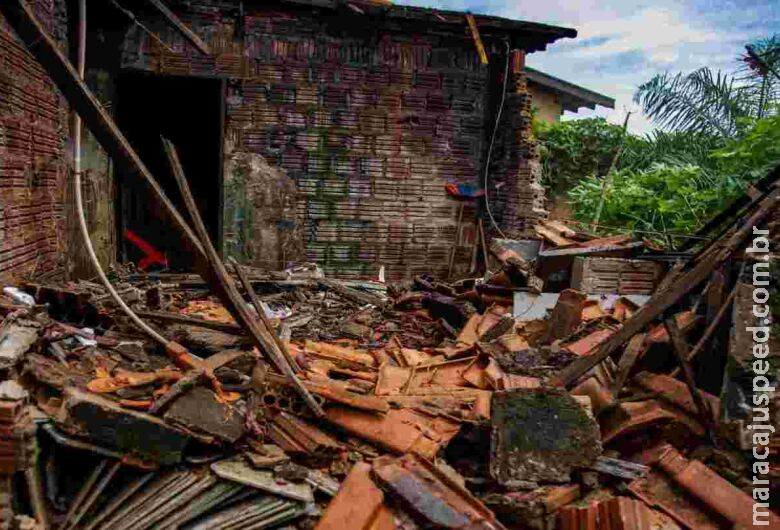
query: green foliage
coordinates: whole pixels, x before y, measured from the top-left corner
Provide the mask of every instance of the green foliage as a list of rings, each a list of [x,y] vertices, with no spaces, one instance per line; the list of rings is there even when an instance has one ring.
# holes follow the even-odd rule
[[[740,139],[731,141],[721,148],[713,152],[712,157],[720,163],[721,170],[726,173],[739,176],[742,180],[751,181],[759,179],[780,162],[780,115],[774,114],[759,120],[744,120],[739,124],[746,131]]]
[[[610,124],[604,118],[592,118],[548,124],[536,121],[534,133],[539,142],[542,165],[543,184],[550,190],[552,195],[560,195],[575,185],[583,178],[589,175],[602,175],[607,171],[616,151],[619,147],[622,135],[622,127]]]
[[[606,194],[600,223],[609,226],[617,226],[638,230],[683,233],[694,231],[725,204],[732,200],[742,192],[743,184],[737,179],[723,179],[717,187],[711,186],[703,175],[700,167],[692,165],[676,166],[657,164],[645,170],[626,169],[615,171],[612,176],[612,184]],[[602,179],[588,176],[568,193],[574,207],[574,217],[584,222],[591,222],[602,194]]]

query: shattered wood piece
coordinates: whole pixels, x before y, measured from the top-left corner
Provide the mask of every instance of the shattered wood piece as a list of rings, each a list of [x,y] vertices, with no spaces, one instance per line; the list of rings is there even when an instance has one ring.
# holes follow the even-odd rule
[[[157,382],[168,383],[174,383],[182,378],[182,374],[179,370],[163,369],[152,372],[132,372],[119,369],[113,377],[99,377],[89,382],[86,389],[96,393],[113,393],[120,389],[137,387],[149,385]]]
[[[630,435],[656,426],[667,424],[677,419],[674,414],[664,409],[656,400],[646,400],[648,401],[628,402],[622,403],[605,417],[600,417],[602,429],[602,440],[605,445],[624,436]]]
[[[231,257],[231,262],[235,271],[243,286],[258,316],[265,324],[280,350],[283,353],[289,364],[295,372],[300,372],[301,369],[297,362],[290,353],[285,343],[280,339],[279,335],[273,327],[267,317],[262,303],[258,298],[254,289],[250,281],[244,272],[243,268]]]
[[[304,348],[307,355],[311,355],[332,361],[337,364],[345,368],[359,370],[371,369],[376,367],[376,360],[370,353],[353,349],[353,348],[320,342],[306,340],[304,344]]]
[[[61,429],[74,435],[89,438],[100,444],[104,444],[115,447],[123,452],[131,453],[162,464],[171,464],[179,462],[188,440],[186,435],[166,424],[158,418],[148,414],[124,409],[112,401],[70,386],[64,390],[63,403],[56,420]]]
[[[170,313],[158,311],[136,311],[137,315],[142,318],[163,322],[167,322],[205,328],[233,335],[239,335],[243,334],[242,328],[236,324],[221,322],[217,320],[210,320],[189,316],[185,314]]]
[[[580,498],[580,487],[577,483],[560,486],[544,486],[528,492],[515,491],[504,493],[494,493],[481,497],[486,505],[497,513],[502,522],[509,525],[514,525],[518,528],[527,528],[531,530],[549,530],[555,528],[558,510],[564,506]]]
[[[466,14],[466,18],[478,55],[479,55],[481,64],[486,65],[489,63],[487,55],[474,16],[471,14]]]
[[[334,292],[346,299],[361,305],[371,305],[379,307],[384,306],[384,301],[380,296],[349,287],[337,280],[327,279],[322,279],[318,280],[319,285],[323,288]]]
[[[147,411],[151,414],[157,414],[166,410],[169,405],[185,393],[195,386],[204,382],[207,380],[205,371],[201,370],[190,370],[174,383],[168,391],[161,396],[155,399],[152,405]]]
[[[680,486],[707,505],[710,509],[716,511],[735,525],[747,527],[753,525],[754,521],[753,513],[754,501],[749,495],[734,486],[707,466],[699,461],[687,459],[674,449],[670,447],[669,451],[660,459],[657,465]],[[780,517],[767,509],[769,527],[780,527]]]
[[[482,421],[490,419],[490,408],[492,392],[475,389],[464,389],[457,391],[447,391],[439,395],[427,393],[423,395],[401,395],[389,397],[388,401],[403,408],[411,408],[420,411],[427,411],[436,410],[447,416],[473,421]]]
[[[557,302],[553,309],[550,319],[549,330],[549,340],[561,339],[569,336],[578,328],[582,320],[582,315],[586,300],[585,295],[573,289],[567,289],[561,292]]]
[[[593,320],[599,319],[605,317],[607,314],[601,306],[598,300],[593,300],[587,299],[584,304],[581,315],[582,321],[587,322]]]
[[[582,467],[590,467],[601,453],[601,443],[599,427],[592,415],[563,389],[542,389],[537,390],[517,389],[495,393],[492,406],[492,442],[490,464],[490,475],[502,485],[510,485],[519,481],[564,483],[569,481],[571,470]]]
[[[606,457],[602,455],[596,461],[592,468],[602,473],[607,474],[628,480],[635,480],[644,477],[648,472],[650,468],[648,466],[614,458]]]
[[[552,243],[556,246],[560,247],[577,244],[575,241],[566,237],[551,227],[543,225],[536,225],[535,230],[536,234],[542,238]]]
[[[215,393],[209,389],[201,386],[197,386],[182,395],[171,404],[164,416],[165,421],[171,424],[180,425],[188,430],[205,434],[228,443],[234,443],[244,434],[245,426],[244,415],[231,405],[219,401]]]
[[[271,419],[270,437],[284,449],[294,453],[303,454],[321,459],[333,458],[344,450],[344,446],[334,439],[316,427],[307,423],[293,415],[281,411]]]
[[[612,389],[612,394],[618,397],[632,369],[638,360],[644,353],[648,349],[645,343],[647,335],[644,333],[639,333],[630,339],[618,363],[618,371]]]
[[[314,502],[313,492],[310,485],[304,482],[294,483],[276,478],[272,471],[252,469],[239,455],[230,459],[218,461],[210,465],[211,470],[219,477],[270,493],[279,496],[303,502]]]
[[[680,300],[709,276],[711,272],[732,255],[752,233],[753,228],[759,225],[771,212],[776,210],[780,199],[780,188],[775,187],[757,206],[750,216],[743,220],[739,228],[728,232],[720,239],[714,242],[701,253],[692,269],[676,277],[662,290],[657,290],[651,300],[636,313],[632,318],[625,322],[621,329],[601,345],[593,353],[574,362],[556,376],[554,383],[564,386],[568,386],[591,368],[605,359],[634,335]]]
[[[672,517],[691,528],[723,528],[724,521],[728,522],[726,527],[752,527],[754,523],[753,512],[754,500],[744,492],[733,485],[699,461],[686,459],[675,449],[667,445],[665,451],[655,467],[663,476],[653,473],[646,479],[641,479],[630,484],[631,491],[647,502],[657,504]],[[767,509],[767,516],[759,519],[768,523],[768,527],[780,527],[780,517]],[[684,504],[695,508],[680,511],[675,504]],[[691,498],[685,499],[679,492],[684,492]],[[704,510],[698,507],[700,502],[704,505]],[[669,496],[670,490],[675,493]]]
[[[467,347],[473,346],[477,341],[479,337],[477,330],[483,318],[483,316],[479,314],[472,314],[459,334],[457,340],[458,344]]]
[[[586,379],[576,387],[570,391],[570,394],[576,396],[585,396],[589,398],[595,414],[599,414],[599,412],[611,406],[615,403],[615,398],[611,391],[599,382],[595,376]]]
[[[270,331],[263,321],[255,319],[250,313],[212,242],[208,231],[199,211],[174,145],[163,137],[163,145],[174,177],[203,250],[202,259],[197,262],[204,279],[208,279],[213,290],[219,295],[225,306],[242,328],[252,339],[258,350],[270,360],[278,371],[286,378],[316,416],[321,417],[325,414],[319,403],[303,385],[277,345]]]
[[[289,462],[290,458],[278,445],[272,444],[262,444],[250,438],[246,441],[252,449],[242,454],[254,468],[261,469],[272,469],[281,464]]]
[[[398,454],[413,452],[431,458],[456,435],[460,428],[460,423],[450,418],[439,416],[433,416],[409,409],[390,409],[385,416],[338,406],[330,406],[326,411],[328,420],[358,437],[374,443]]]
[[[15,365],[22,357],[26,353],[37,343],[41,335],[41,329],[40,325],[33,321],[20,319],[3,326],[0,330],[0,369],[7,369]]]
[[[562,348],[580,357],[587,357],[593,349],[604,343],[617,332],[613,329],[607,328],[605,329],[598,329],[587,335],[573,342],[562,344]]]
[[[302,382],[305,388],[310,392],[333,402],[338,403],[362,410],[374,412],[386,412],[389,408],[387,401],[378,396],[363,395],[348,391],[333,383],[327,383],[323,381],[317,381],[303,380]]]
[[[693,415],[697,414],[698,410],[697,406],[692,397],[688,387],[685,383],[665,374],[656,374],[644,371],[634,375],[634,380],[639,386],[648,391],[656,394],[658,398],[674,405]],[[720,399],[716,396],[700,390],[699,391],[709,410],[713,420],[717,419],[720,414]]]
[[[505,530],[504,526],[498,521],[493,513],[456,481],[427,460],[417,455],[409,454],[399,458],[381,457],[373,461],[373,473],[384,489],[393,495],[396,500],[429,527],[434,528],[494,530]]]
[[[363,462],[359,462],[354,465],[339,489],[338,494],[332,499],[314,530],[374,530],[378,528],[384,528],[384,524],[391,524],[390,528],[394,528],[392,515],[383,504],[384,495],[371,479],[371,465]],[[378,519],[388,520],[380,523]]]
[[[575,239],[579,236],[577,232],[558,220],[549,219],[542,222],[542,224],[547,228],[556,232],[564,237],[571,239]]]
[[[160,0],[147,0],[154,6],[173,27],[204,55],[211,55],[210,47],[188,26],[184,23]]]

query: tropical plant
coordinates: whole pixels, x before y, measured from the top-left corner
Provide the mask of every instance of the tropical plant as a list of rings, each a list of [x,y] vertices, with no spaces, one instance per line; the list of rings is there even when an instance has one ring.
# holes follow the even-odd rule
[[[767,39],[763,39],[746,46],[747,54],[743,59],[744,66],[741,72],[729,74],[703,67],[691,73],[660,73],[639,87],[634,98],[646,115],[667,130],[689,132],[731,138],[737,137],[741,133],[740,122],[744,119],[759,119],[768,115],[780,99],[780,79],[777,74],[780,63],[780,38],[776,36]]]
[[[613,172],[611,186],[605,192],[602,188],[602,179],[591,177],[585,178],[568,193],[573,205],[575,218],[589,223],[604,193],[604,202],[600,223],[612,227],[623,227],[627,229],[656,232],[688,233],[694,231],[725,204],[734,199],[743,189],[743,184],[739,179],[731,178],[720,179],[718,187],[710,185],[697,165],[673,166],[657,164],[645,170],[624,169]]]

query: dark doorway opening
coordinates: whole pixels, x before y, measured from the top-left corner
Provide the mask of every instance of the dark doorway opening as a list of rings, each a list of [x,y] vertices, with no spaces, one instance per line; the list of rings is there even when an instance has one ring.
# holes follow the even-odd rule
[[[168,196],[185,218],[189,220],[162,145],[161,136],[168,137],[176,147],[191,189],[211,238],[217,248],[221,250],[223,190],[222,165],[225,82],[221,79],[156,75],[126,71],[120,75],[117,84],[117,123]],[[120,171],[118,190],[119,203],[117,225],[121,261],[143,264],[151,270],[166,268],[156,259],[147,259],[150,251],[143,249],[145,243],[165,257],[168,269],[175,270],[191,270],[194,264],[179,232],[163,219],[161,207],[140,179],[124,176]]]

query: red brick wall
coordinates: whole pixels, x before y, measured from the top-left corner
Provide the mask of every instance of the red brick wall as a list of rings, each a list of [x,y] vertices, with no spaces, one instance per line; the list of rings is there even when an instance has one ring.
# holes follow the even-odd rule
[[[64,148],[67,119],[66,108],[53,84],[0,16],[0,281],[12,281],[22,276],[34,274],[59,273],[64,270],[63,241],[64,237],[63,204],[67,165]],[[40,19],[56,34],[64,29],[64,13],[62,3],[57,0],[39,0],[32,2]]]
[[[488,67],[481,65],[464,24],[463,36],[437,31],[433,21],[430,28],[415,32],[397,22],[365,17],[349,27],[325,15],[317,17],[303,11],[247,10],[243,19],[205,3],[193,2],[192,12],[180,14],[215,50],[215,57],[202,56],[162,23],[150,22],[176,53],[168,52],[137,30],[130,31],[122,60],[125,67],[179,75],[221,75],[230,78],[227,97],[226,158],[234,151],[251,151],[282,167],[298,186],[298,216],[303,225],[308,260],[316,261],[327,273],[347,277],[374,276],[383,264],[390,278],[396,279],[424,272],[445,273],[455,233],[458,205],[444,190],[445,183],[467,183],[480,186],[488,135],[493,125],[487,108],[491,82]],[[500,219],[505,208],[513,218],[523,218],[536,206],[538,190],[529,188],[532,172],[517,157],[528,156],[527,124],[518,113],[528,105],[515,88],[526,90],[522,74],[513,77],[496,148],[494,181],[505,181],[506,186],[491,195],[494,214]],[[467,228],[461,232],[459,255],[461,266],[467,268],[474,234],[473,212],[470,208]],[[229,245],[232,231],[242,219],[225,219],[225,238]],[[239,40],[236,24],[243,23],[244,38]]]

